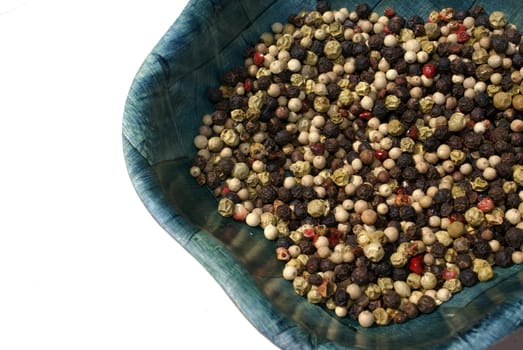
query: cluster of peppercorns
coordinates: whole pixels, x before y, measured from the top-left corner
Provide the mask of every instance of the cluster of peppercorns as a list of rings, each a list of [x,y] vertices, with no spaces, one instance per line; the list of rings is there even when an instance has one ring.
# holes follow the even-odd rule
[[[312,303],[323,304],[340,317],[350,316],[364,326],[406,322],[421,313],[429,313],[462,289],[494,277],[493,264],[504,267],[523,263],[523,116],[523,48],[520,31],[498,11],[487,14],[481,6],[459,11],[449,8],[432,12],[427,20],[415,15],[405,19],[388,7],[381,16],[364,3],[352,9],[331,10],[327,1],[318,1],[317,9],[289,16],[287,24],[274,23],[255,46],[246,49],[244,64],[225,73],[220,86],[208,92],[216,110],[206,115],[193,144],[198,148],[190,171],[200,185],[207,185],[219,199],[218,213],[263,229],[265,238],[276,241],[276,257],[285,263],[282,277],[291,281],[296,292]]]

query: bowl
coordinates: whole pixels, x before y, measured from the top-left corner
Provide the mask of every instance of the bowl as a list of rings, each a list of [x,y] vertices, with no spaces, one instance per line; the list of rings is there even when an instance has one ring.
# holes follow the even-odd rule
[[[288,282],[281,277],[281,263],[274,258],[274,242],[266,240],[260,230],[220,216],[216,210],[216,200],[208,189],[199,186],[189,174],[191,159],[196,151],[192,142],[201,122],[201,116],[212,111],[213,107],[207,98],[208,88],[218,86],[220,77],[226,70],[242,63],[243,50],[257,41],[260,33],[268,31],[273,21],[285,22],[288,15],[302,10],[315,8],[316,1],[287,0],[249,1],[214,0],[210,1],[190,1],[182,13],[144,61],[131,86],[124,112],[122,137],[124,155],[132,183],[145,206],[161,226],[198,261],[208,270],[250,322],[273,343],[283,349],[405,349],[424,348],[477,349],[484,348],[523,326],[523,271],[520,265],[496,270],[496,278],[464,290],[431,313],[402,324],[379,327],[363,328],[350,318],[338,318],[325,308],[311,304],[296,294]],[[444,7],[469,8],[477,1],[394,1],[368,1],[379,14],[389,6],[405,17],[416,14],[426,18],[431,10],[438,10]],[[520,1],[512,0],[497,3],[486,1],[482,4],[487,11],[505,10],[511,23],[523,24],[523,11],[513,11],[521,7]],[[352,10],[358,1],[331,1],[332,8],[346,7]]]

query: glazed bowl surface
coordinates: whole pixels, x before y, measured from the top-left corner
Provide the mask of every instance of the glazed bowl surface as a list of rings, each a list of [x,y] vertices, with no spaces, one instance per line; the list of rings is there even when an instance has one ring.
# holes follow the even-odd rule
[[[256,42],[260,34],[269,30],[273,22],[285,22],[288,15],[315,8],[316,1],[284,0],[215,0],[211,1],[190,1],[182,13],[144,61],[130,89],[124,113],[122,135],[124,155],[132,183],[145,206],[161,226],[200,263],[208,270],[250,322],[277,346],[283,349],[482,349],[523,326],[523,270],[520,265],[503,269],[497,268],[494,280],[463,290],[434,312],[403,324],[384,327],[363,328],[349,318],[340,319],[324,308],[311,304],[295,293],[290,283],[281,277],[282,264],[276,260],[274,242],[265,239],[261,231],[219,215],[216,210],[216,200],[207,188],[199,186],[189,173],[192,157],[196,151],[192,143],[204,114],[212,112],[213,107],[207,98],[207,89],[219,85],[220,77],[226,70],[243,63],[243,50]],[[379,14],[387,7],[391,7],[405,17],[416,14],[426,19],[430,11],[448,7],[459,9],[481,4],[487,11],[504,10],[509,21],[523,28],[523,10],[520,1],[414,1],[368,1]],[[331,8],[345,7],[353,9],[357,1],[331,1]]]

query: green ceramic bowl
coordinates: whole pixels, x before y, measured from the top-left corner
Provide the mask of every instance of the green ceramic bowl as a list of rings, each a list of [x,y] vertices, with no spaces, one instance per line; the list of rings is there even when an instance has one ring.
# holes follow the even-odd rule
[[[136,190],[147,208],[162,227],[206,268],[255,327],[276,345],[284,349],[395,349],[424,348],[477,349],[484,348],[523,325],[523,268],[496,269],[496,276],[493,280],[462,291],[434,312],[401,325],[363,329],[353,320],[336,318],[323,307],[313,305],[295,294],[289,283],[281,278],[281,265],[274,259],[274,242],[266,241],[260,232],[216,214],[216,202],[210,191],[197,185],[189,175],[190,160],[195,151],[192,140],[198,129],[203,114],[213,110],[206,97],[207,88],[218,85],[219,78],[225,70],[241,63],[243,49],[255,42],[260,33],[268,30],[274,21],[285,22],[288,15],[303,9],[314,9],[314,0],[213,0],[209,1],[190,1],[183,12],[149,55],[138,72],[130,90],[123,118],[123,146],[129,173]],[[369,2],[380,14],[388,5],[404,16],[416,14],[426,17],[430,11],[445,7],[470,8],[476,1],[373,1]],[[484,1],[483,5],[488,11],[505,10],[510,21],[523,27],[523,13],[518,0],[500,2]],[[353,9],[357,1],[331,1],[332,8],[345,7]]]

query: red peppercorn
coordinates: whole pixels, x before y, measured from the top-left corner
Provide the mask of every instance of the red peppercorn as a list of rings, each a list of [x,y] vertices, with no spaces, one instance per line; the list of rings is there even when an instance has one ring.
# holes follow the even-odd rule
[[[431,63],[427,63],[423,65],[422,71],[423,75],[428,78],[432,78],[435,76],[436,70],[435,65]]]
[[[417,274],[422,275],[424,271],[423,260],[423,256],[422,254],[418,254],[410,259],[408,265],[410,271]]]
[[[373,116],[371,112],[369,111],[364,111],[360,113],[359,116],[361,119],[368,120],[372,118]]]
[[[244,82],[244,86],[245,92],[250,92],[252,88],[252,83],[250,79],[246,79]]]
[[[457,271],[455,270],[444,269],[442,272],[442,276],[443,280],[449,280],[457,277]]]
[[[311,145],[310,143],[310,148],[313,154],[316,155],[323,155],[324,151],[324,145],[321,143],[312,143]]]
[[[310,227],[308,227],[303,229],[303,236],[307,238],[312,238],[316,236],[314,229]]]
[[[448,22],[453,18],[454,14],[454,10],[451,8],[444,8],[439,12],[439,16],[440,20],[445,21],[443,22]]]
[[[396,13],[394,9],[389,7],[384,10],[384,14],[385,16],[390,18],[395,16]]]
[[[487,197],[484,197],[479,201],[477,205],[478,209],[479,209],[484,212],[488,212],[492,210],[494,207],[494,203],[492,199],[492,198],[485,196]]]
[[[230,188],[226,185],[223,185],[222,188],[222,194],[225,195],[229,193],[230,192]]]
[[[376,158],[381,161],[387,160],[388,154],[387,150],[383,149],[376,149],[374,153],[375,158]]]
[[[455,221],[464,222],[465,222],[465,218],[464,218],[463,214],[454,212],[453,213],[449,215],[449,220],[451,223]]]
[[[335,228],[330,228],[327,237],[329,241],[330,246],[334,247],[335,246],[339,243],[341,238],[342,238],[342,233]]]
[[[458,29],[457,35],[458,39],[457,39],[459,43],[463,43],[469,40],[469,38],[470,38],[468,34],[465,30],[459,31]]]
[[[264,61],[264,56],[261,52],[257,51],[256,51],[253,56],[253,63],[258,66],[259,66],[263,65]]]
[[[406,194],[402,193],[397,193],[395,199],[395,204],[398,206],[409,205],[411,202],[410,196]]]
[[[417,140],[418,136],[418,129],[416,125],[412,125],[406,132],[406,136],[412,138],[413,140]]]
[[[390,34],[391,32],[391,31],[388,25],[384,25],[383,30],[384,33],[386,34]]]

